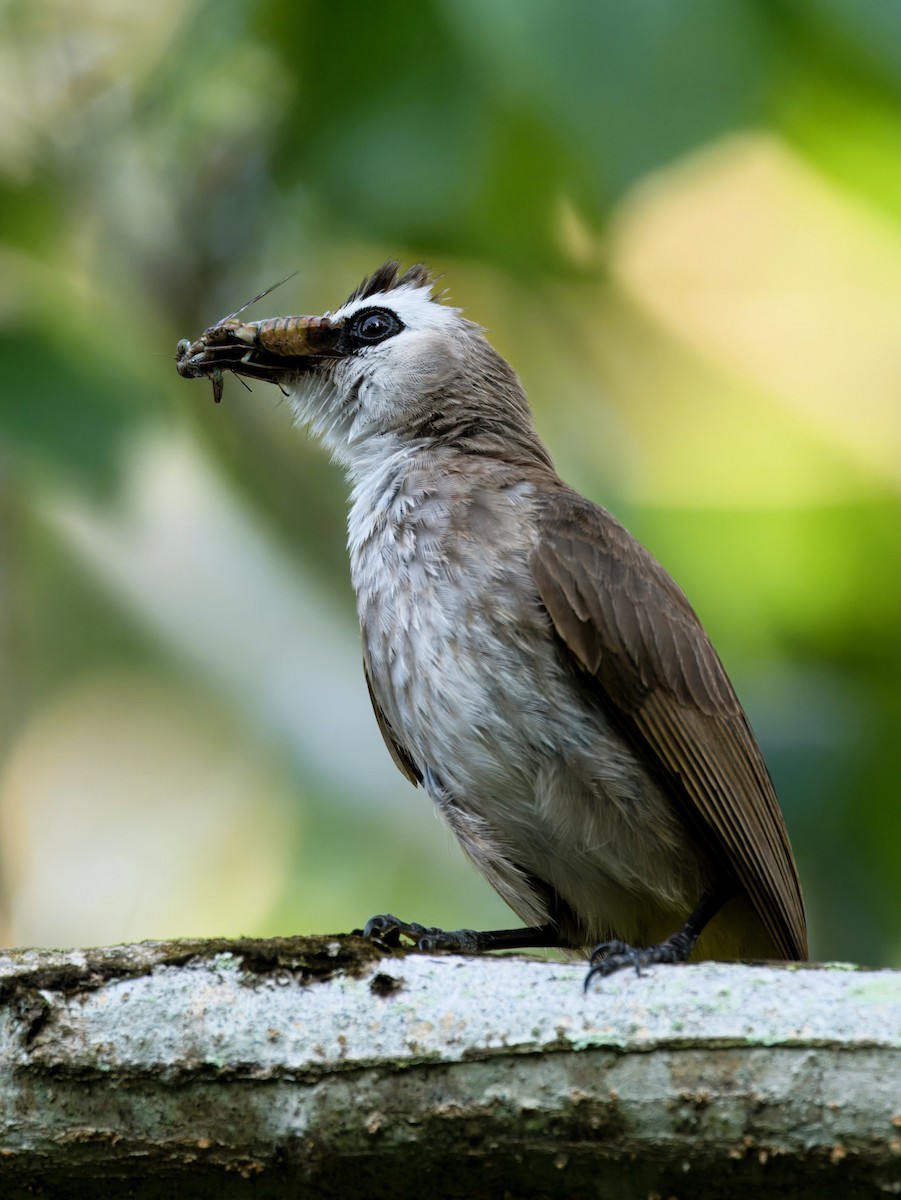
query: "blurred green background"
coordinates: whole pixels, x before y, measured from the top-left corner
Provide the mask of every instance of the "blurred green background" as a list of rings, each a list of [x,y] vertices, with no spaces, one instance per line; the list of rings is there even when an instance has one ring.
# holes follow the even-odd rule
[[[368,707],[344,551],[345,482],[306,435],[295,430],[277,389],[227,380],[223,405],[213,407],[209,386],[176,377],[173,348],[291,270],[298,274],[253,311],[250,318],[334,308],[385,257],[427,261],[523,376],[561,475],[618,513],[682,583],[712,634],[754,722],[776,781],[806,887],[815,956],[901,966],[901,7],[872,0],[558,0],[429,0],[321,5],[291,0],[5,1],[0,8],[0,904],[3,942],[72,945],[167,935],[345,931],[379,910],[447,926],[508,924],[508,914],[388,759]]]

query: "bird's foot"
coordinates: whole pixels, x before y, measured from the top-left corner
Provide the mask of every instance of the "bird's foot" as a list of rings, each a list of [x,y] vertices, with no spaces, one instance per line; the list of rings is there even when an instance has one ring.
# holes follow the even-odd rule
[[[367,922],[363,930],[364,937],[392,948],[400,946],[402,937],[411,941],[416,949],[427,952],[446,951],[461,953],[477,953],[486,948],[483,944],[484,935],[475,930],[465,929],[447,931],[433,927],[426,927],[418,923],[403,922],[391,914],[373,916]]]
[[[586,991],[594,977],[606,977],[622,969],[632,967],[638,976],[642,975],[642,968],[659,964],[675,964],[687,962],[697,938],[688,937],[682,930],[662,942],[648,947],[635,947],[618,940],[607,941],[595,947],[590,957],[590,967],[584,985]]]

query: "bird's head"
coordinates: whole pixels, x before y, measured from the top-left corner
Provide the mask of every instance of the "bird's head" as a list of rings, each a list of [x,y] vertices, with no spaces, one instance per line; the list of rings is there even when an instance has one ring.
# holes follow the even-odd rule
[[[325,316],[336,336],[334,346],[324,355],[315,355],[288,385],[299,421],[309,424],[340,460],[351,458],[362,444],[385,435],[410,436],[440,410],[454,404],[453,395],[464,392],[468,363],[484,341],[480,329],[434,295],[434,286],[427,268],[419,264],[400,274],[397,263],[389,262],[363,281],[340,308]]]
[[[184,375],[212,375],[218,389],[222,370],[279,383],[292,400],[299,423],[308,425],[339,460],[351,467],[383,445],[414,442],[485,442],[477,447],[479,453],[494,452],[508,435],[527,434],[532,441],[530,410],[518,378],[503,358],[486,341],[482,329],[434,294],[434,283],[426,266],[416,264],[401,274],[397,262],[388,262],[364,280],[338,309],[317,317],[291,317],[248,323],[229,317],[207,330],[197,342],[179,344],[178,369]]]

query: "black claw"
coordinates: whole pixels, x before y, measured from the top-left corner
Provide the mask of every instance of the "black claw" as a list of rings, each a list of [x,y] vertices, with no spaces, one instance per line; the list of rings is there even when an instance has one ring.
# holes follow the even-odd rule
[[[624,942],[619,940],[610,940],[599,944],[594,948],[590,956],[589,961],[592,967],[601,962],[613,956],[618,956],[632,952],[636,952],[635,949]]]
[[[400,920],[390,914],[381,914],[370,918],[366,923],[363,930],[363,936],[368,939],[379,942],[392,948],[399,946],[401,937],[405,935],[415,940],[423,930],[421,926],[414,926]]]
[[[660,964],[678,964],[686,961],[694,944],[694,939],[689,939],[680,932],[658,944],[647,947],[634,947],[616,940],[599,944],[590,955],[590,967],[583,986],[586,991],[594,977],[607,977],[624,968],[633,967],[638,976],[642,976],[642,968]]]
[[[399,947],[402,937],[411,941],[416,949],[426,952],[446,951],[460,953],[478,953],[482,948],[483,935],[473,930],[463,929],[455,931],[447,931],[433,927],[426,927],[418,923],[404,922],[390,914],[373,916],[366,924],[363,930],[363,936],[391,948]]]
[[[402,921],[390,914],[376,915],[368,920],[363,930],[363,936],[393,948],[398,947],[404,937],[413,942],[415,948],[422,950],[442,948],[441,939],[448,936],[440,929],[426,927],[418,923]]]

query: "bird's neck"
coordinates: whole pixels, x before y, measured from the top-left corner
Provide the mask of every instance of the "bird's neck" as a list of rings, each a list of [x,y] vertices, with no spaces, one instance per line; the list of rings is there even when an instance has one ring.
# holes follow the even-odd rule
[[[478,435],[482,453],[434,439],[383,438],[371,446],[366,455],[358,455],[347,469],[352,484],[351,505],[348,520],[348,545],[353,573],[362,554],[382,555],[402,543],[414,557],[435,551],[459,530],[463,536],[475,511],[484,515],[498,507],[506,511],[514,497],[532,495],[543,488],[561,486],[558,477],[542,458],[495,458],[486,452],[483,433]]]
[[[494,471],[506,474],[518,468],[528,474],[538,471],[554,473],[553,463],[547,450],[530,424],[510,419],[510,413],[450,408],[429,415],[413,428],[412,435],[438,453],[445,453],[465,470],[478,470],[476,463],[493,464]]]
[[[353,489],[352,501],[355,505],[367,496],[372,504],[381,490],[394,486],[398,481],[418,476],[433,477],[448,473],[461,477],[475,487],[506,486],[517,479],[559,481],[550,456],[531,424],[510,419],[508,414],[452,408],[425,416],[402,432],[386,432],[357,441],[351,452],[339,455]]]

